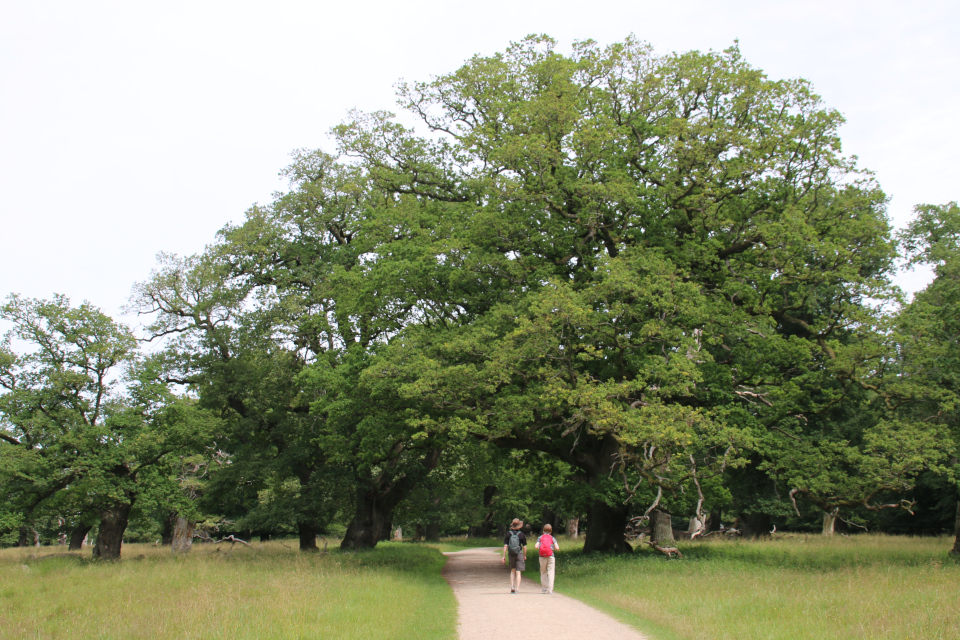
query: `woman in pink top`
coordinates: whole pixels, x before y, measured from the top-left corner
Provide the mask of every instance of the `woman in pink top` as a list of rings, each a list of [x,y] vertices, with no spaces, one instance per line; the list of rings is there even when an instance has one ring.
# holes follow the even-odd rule
[[[552,534],[552,526],[546,523],[543,528],[543,532],[535,544],[535,548],[539,549],[542,593],[548,594],[553,592],[555,574],[555,561],[554,550],[559,550],[559,546]]]

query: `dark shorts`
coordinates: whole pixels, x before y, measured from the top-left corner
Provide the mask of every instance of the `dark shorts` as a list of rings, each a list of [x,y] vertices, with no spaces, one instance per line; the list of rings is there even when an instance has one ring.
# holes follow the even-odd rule
[[[525,571],[525,554],[516,554],[508,553],[509,565],[511,569],[515,569],[518,571]]]

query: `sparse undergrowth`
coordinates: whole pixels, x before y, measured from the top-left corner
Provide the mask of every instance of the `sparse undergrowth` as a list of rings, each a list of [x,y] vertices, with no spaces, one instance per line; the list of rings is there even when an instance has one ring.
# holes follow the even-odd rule
[[[118,563],[99,563],[62,558],[33,561],[28,556],[35,550],[10,549],[0,552],[0,638],[114,639],[153,638],[241,639],[304,638],[451,638],[455,636],[456,602],[440,573],[445,558],[433,548],[384,543],[372,551],[355,553],[302,554],[275,541],[259,547],[214,551],[208,545],[198,545],[187,557],[173,558],[169,550],[146,545],[124,545],[124,560]]]
[[[956,606],[960,585],[960,563],[946,554],[952,541],[942,538],[917,538],[867,535],[826,540],[818,536],[762,541],[678,543],[685,558],[671,560],[644,545],[631,556],[580,555],[581,542],[560,540],[564,551],[558,558],[557,590],[605,610],[660,640],[793,640],[841,638],[930,640],[960,638],[960,611]]]

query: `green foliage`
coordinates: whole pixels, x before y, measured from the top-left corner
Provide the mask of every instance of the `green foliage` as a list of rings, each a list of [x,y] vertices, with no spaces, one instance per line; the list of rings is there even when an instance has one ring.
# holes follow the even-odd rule
[[[936,278],[926,289],[916,294],[912,302],[904,307],[896,319],[895,329],[898,346],[896,391],[902,399],[902,412],[916,421],[923,421],[948,433],[944,438],[954,463],[949,476],[956,482],[957,475],[956,460],[957,444],[960,440],[960,320],[960,208],[955,201],[942,206],[920,205],[915,208],[916,217],[900,236],[910,265],[922,264],[933,265]]]
[[[491,57],[475,57],[459,69],[429,82],[400,84],[402,102],[432,132],[427,137],[396,123],[388,112],[359,114],[336,130],[343,152],[357,158],[374,184],[422,210],[457,219],[443,252],[443,264],[460,270],[442,300],[430,296],[430,311],[391,352],[392,374],[404,381],[403,392],[433,405],[419,424],[432,433],[470,433],[505,447],[547,452],[583,470],[596,504],[616,505],[631,501],[701,514],[704,484],[753,457],[782,479],[802,477],[829,453],[832,465],[843,466],[845,435],[828,429],[835,404],[870,403],[858,391],[878,385],[877,359],[886,355],[875,302],[894,299],[888,278],[896,254],[885,213],[885,197],[868,173],[842,154],[837,131],[843,118],[824,106],[805,81],[772,81],[743,61],[738,50],[656,56],[649,47],[633,39],[604,48],[585,40],[564,56],[549,37],[530,37]],[[895,477],[883,490],[904,489],[920,467],[881,452],[888,427],[878,425],[867,452],[856,449],[859,462],[875,467],[856,480],[868,486],[880,475]],[[905,458],[933,455],[930,432],[922,434]],[[856,500],[854,487],[840,487],[844,500]],[[794,451],[796,460],[780,463],[780,453]],[[722,488],[710,498],[726,502]]]
[[[97,500],[138,501],[139,515],[168,511],[246,531],[298,533],[306,545],[319,532],[349,520],[344,546],[372,546],[396,525],[454,532],[519,517],[536,522],[543,511],[592,517],[588,532],[624,552],[618,529],[626,516],[656,506],[681,516],[732,506],[738,516],[788,517],[788,495],[803,526],[813,507],[836,516],[910,504],[918,476],[949,473],[957,432],[960,208],[924,205],[898,242],[911,264],[935,264],[938,280],[896,315],[899,292],[889,283],[898,250],[886,216],[886,197],[869,173],[843,154],[838,131],[844,120],[802,80],[773,80],[743,60],[738,49],[660,55],[634,38],[605,47],[583,40],[565,55],[548,36],[533,36],[426,82],[400,83],[400,99],[422,128],[405,128],[390,112],[356,113],[335,130],[339,154],[299,149],[285,172],[290,188],[222,230],[202,254],[183,258],[163,253],[152,277],[137,286],[129,309],[150,316],[148,334],[164,343],[152,358],[136,360],[130,332],[88,308],[10,298],[5,313],[21,327],[16,337],[40,344],[34,355],[15,354],[10,338],[0,348],[0,412],[5,418],[0,473],[15,489],[0,507],[0,526],[16,527],[41,503],[76,520]],[[133,361],[126,393],[116,393],[114,378],[87,374]],[[22,445],[21,436],[54,428],[63,432],[41,450]],[[48,381],[25,392],[15,375]],[[34,408],[53,399],[58,403],[49,415]],[[173,397],[166,386],[182,385],[188,396]]]
[[[33,526],[46,513],[62,516],[61,526],[73,526],[89,518],[90,512],[104,513],[122,505],[126,509],[138,499],[155,503],[177,498],[176,470],[181,456],[201,449],[215,434],[218,422],[189,399],[175,397],[166,386],[157,382],[151,360],[139,359],[133,334],[88,304],[74,308],[61,295],[48,302],[11,296],[2,310],[3,317],[14,324],[3,343],[4,362],[0,375],[0,418],[6,513],[19,516],[6,518],[7,525]],[[13,344],[24,346],[23,353],[14,352]]]

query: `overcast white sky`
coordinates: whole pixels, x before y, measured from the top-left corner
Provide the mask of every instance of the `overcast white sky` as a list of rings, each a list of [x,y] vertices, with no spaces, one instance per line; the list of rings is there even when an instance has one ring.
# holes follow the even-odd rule
[[[960,3],[953,1],[705,1],[596,0],[592,3],[549,0],[455,3],[437,0],[326,2],[276,0],[265,2],[83,0],[5,1],[0,6],[0,295],[15,292],[37,298],[65,292],[76,304],[85,299],[116,315],[134,282],[147,278],[158,251],[198,253],[224,223],[242,220],[245,209],[286,186],[277,176],[294,148],[331,146],[326,133],[352,109],[394,109],[393,86],[398,79],[420,80],[453,70],[473,54],[492,54],[530,33],[549,33],[566,49],[573,40],[591,38],[605,45],[634,33],[661,52],[728,48],[738,38],[744,58],[774,78],[803,77],[849,121],[842,130],[845,151],[858,155],[891,197],[890,214],[901,225],[917,203],[942,203],[959,199]],[[908,290],[925,286],[923,275],[900,279]]]

